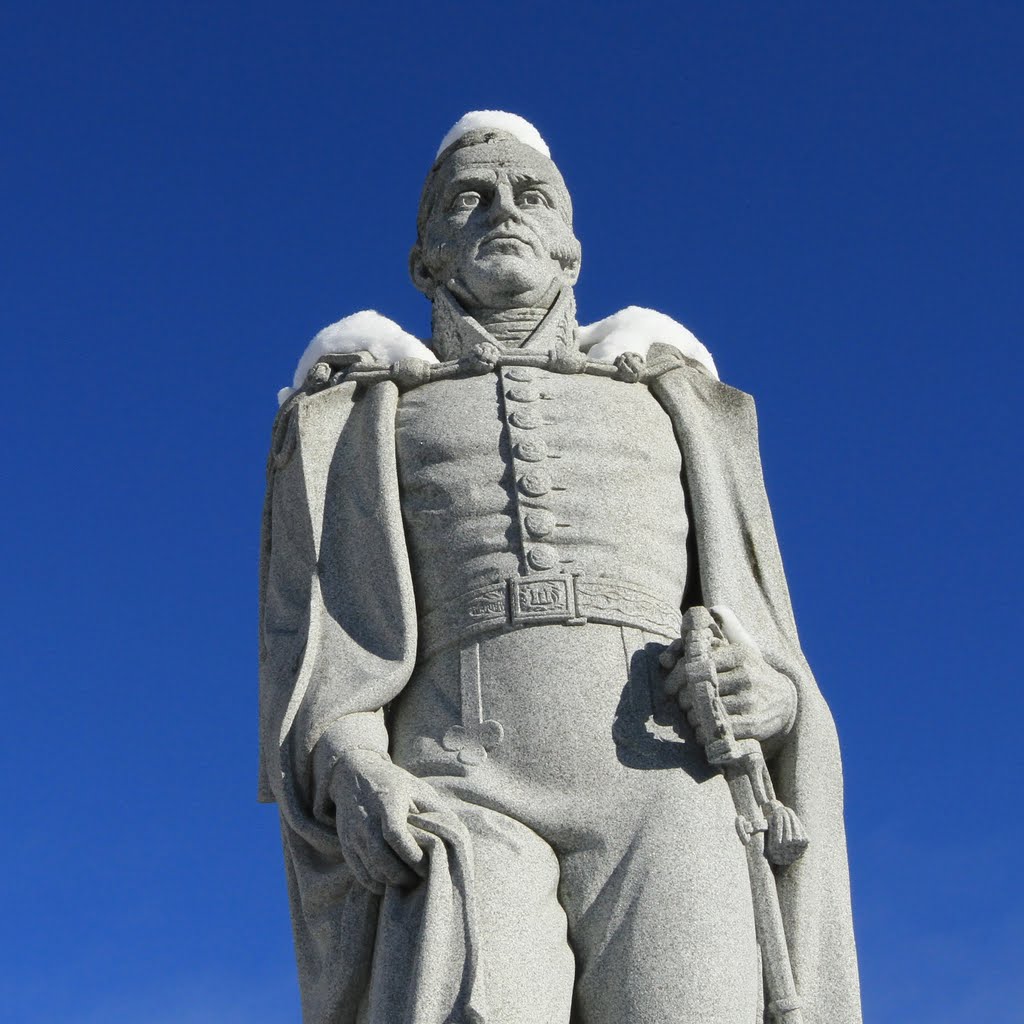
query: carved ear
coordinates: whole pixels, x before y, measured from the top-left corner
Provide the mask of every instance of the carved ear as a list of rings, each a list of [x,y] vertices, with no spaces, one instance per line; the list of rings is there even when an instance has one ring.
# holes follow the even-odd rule
[[[574,237],[573,244],[568,251],[557,252],[553,254],[560,264],[567,283],[570,287],[576,284],[580,274],[582,258],[582,249],[578,241]]]
[[[568,282],[570,286],[575,286],[580,275],[581,267],[581,253],[578,253],[576,258],[566,269],[568,276]]]
[[[437,285],[425,263],[421,244],[418,240],[411,249],[409,259],[409,271],[415,287],[429,299],[433,300]]]

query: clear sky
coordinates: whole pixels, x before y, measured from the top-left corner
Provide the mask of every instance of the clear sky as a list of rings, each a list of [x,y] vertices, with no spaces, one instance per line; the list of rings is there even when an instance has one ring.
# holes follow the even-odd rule
[[[537,123],[573,191],[584,262],[577,297],[583,323],[633,303],[658,308],[688,325],[711,349],[725,380],[757,395],[765,470],[805,648],[835,715],[844,747],[853,894],[867,1019],[878,1024],[1011,1023],[1023,1019],[1021,859],[1020,466],[1023,7],[1015,2],[785,3],[257,3],[18,3],[0,21],[3,300],[0,311],[8,411],[3,521],[4,840],[0,848],[0,1018],[18,1024],[278,1024],[299,1019],[276,811],[256,804],[256,558],[265,454],[278,391],[315,330],[358,309],[373,308],[425,336],[429,309],[405,273],[419,189],[441,135],[468,108],[511,109]]]

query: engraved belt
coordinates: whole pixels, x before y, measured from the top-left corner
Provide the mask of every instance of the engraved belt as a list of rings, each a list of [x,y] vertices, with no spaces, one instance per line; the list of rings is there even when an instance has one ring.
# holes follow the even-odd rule
[[[670,639],[678,638],[681,630],[681,610],[634,584],[610,578],[563,574],[538,574],[515,577],[475,588],[422,616],[420,626],[423,640],[422,655],[428,657],[447,647],[483,632],[498,632],[541,624],[583,625],[589,622],[633,627]]]

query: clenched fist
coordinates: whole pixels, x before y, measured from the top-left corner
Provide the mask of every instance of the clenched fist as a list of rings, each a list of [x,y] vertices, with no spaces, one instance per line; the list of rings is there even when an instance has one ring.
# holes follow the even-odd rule
[[[785,734],[791,727],[796,715],[797,695],[794,683],[785,675],[769,666],[733,611],[723,605],[710,609],[719,627],[720,635],[713,640],[711,653],[718,679],[719,693],[737,739],[753,738],[763,743]],[[676,698],[695,730],[699,728],[693,710],[682,640],[675,640],[661,655],[661,665],[669,670],[665,685],[666,693]],[[698,739],[703,745],[707,739],[698,730]]]

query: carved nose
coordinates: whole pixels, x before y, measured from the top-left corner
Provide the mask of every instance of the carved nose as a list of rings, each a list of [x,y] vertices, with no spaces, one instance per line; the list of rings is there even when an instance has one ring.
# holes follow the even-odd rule
[[[489,210],[489,223],[494,224],[499,224],[511,219],[519,220],[519,212],[511,186],[506,183],[500,183],[496,191]]]

